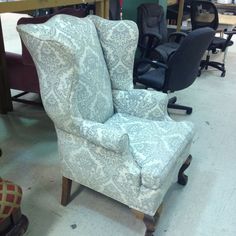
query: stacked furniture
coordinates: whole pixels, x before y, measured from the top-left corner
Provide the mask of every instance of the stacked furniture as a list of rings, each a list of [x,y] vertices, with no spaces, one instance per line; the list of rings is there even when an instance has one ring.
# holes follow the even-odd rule
[[[177,32],[173,33],[168,36],[167,32],[167,28],[164,10],[162,6],[157,3],[143,3],[138,8],[138,21],[137,21],[139,29],[140,36],[139,37],[139,46],[143,54],[146,54],[143,56],[166,63],[171,55],[176,51],[186,34],[180,32],[176,33]]]
[[[195,80],[199,72],[199,68],[201,60],[206,50],[210,44],[214,36],[214,30],[207,27],[193,31],[187,36],[184,39],[177,50],[173,53],[166,63],[166,64],[161,63],[157,61],[153,61],[146,59],[142,59],[137,62],[135,66],[134,77],[134,84],[139,83],[143,84],[147,88],[152,88],[158,91],[161,91],[165,93],[169,93],[181,90],[186,88],[190,86]],[[191,114],[193,108],[176,104],[177,98],[172,96],[168,103],[169,108],[181,110],[185,110],[187,114]],[[148,64],[150,67],[148,71],[142,70],[144,64],[146,68]]]
[[[217,37],[215,36],[208,49],[208,52],[205,60],[202,60],[200,68],[199,75],[200,75],[202,70],[205,69],[207,70],[209,66],[210,66],[217,69],[221,71],[221,77],[224,77],[226,73],[225,65],[226,55],[228,47],[233,45],[233,41],[231,39],[234,34],[236,34],[236,31],[226,31],[225,29],[224,33],[226,36],[226,38],[222,37]],[[207,1],[193,1],[191,5],[191,20],[192,28],[193,30],[205,27],[210,27],[216,31],[219,25],[218,11],[216,7],[213,2]],[[222,62],[212,61],[210,59],[210,52],[216,53],[217,49],[224,53],[223,61]]]

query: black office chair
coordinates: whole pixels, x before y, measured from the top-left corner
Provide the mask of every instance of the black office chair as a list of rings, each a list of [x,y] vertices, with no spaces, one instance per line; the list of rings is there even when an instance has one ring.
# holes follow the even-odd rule
[[[120,20],[120,13],[121,9],[120,2],[119,0],[110,0],[109,3],[109,19],[112,20]]]
[[[213,29],[207,27],[198,29],[189,33],[183,41],[180,46],[177,50],[170,58],[166,64],[149,60],[147,59],[142,59],[135,64],[134,73],[134,84],[139,83],[143,84],[147,88],[152,88],[159,91],[166,93],[172,92],[184,89],[191,85],[194,81],[198,74],[198,71],[201,59],[204,53],[210,44],[214,36],[215,32]],[[185,110],[187,114],[192,114],[192,108],[175,104],[177,99],[178,98],[174,97],[169,100],[168,108],[176,109]],[[152,68],[147,72],[143,72],[139,69],[144,62],[145,66],[148,62]]]
[[[139,29],[140,36],[139,39],[139,47],[141,50],[142,55],[147,54],[149,59],[161,61],[165,63],[168,59],[171,54],[177,50],[181,41],[181,40],[187,35],[181,32],[176,32],[169,35],[169,38],[167,35],[167,28],[165,16],[164,12],[163,7],[156,3],[146,3],[142,4],[138,7],[137,22]],[[156,47],[152,50],[150,50],[150,46],[147,44],[151,41],[155,41]],[[147,49],[149,52],[147,53]]]
[[[227,49],[228,47],[233,45],[233,41],[231,41],[232,36],[236,33],[236,31],[224,31],[224,34],[227,35],[227,38],[218,37],[214,37],[214,38],[208,49],[208,53],[207,54],[206,59],[201,62],[199,74],[200,75],[202,70],[204,69],[208,69],[208,65],[209,66],[213,67],[221,71],[221,77],[224,77],[226,73],[225,66],[225,62]],[[210,27],[215,30],[217,30],[219,24],[218,13],[216,6],[212,2],[208,1],[193,1],[191,5],[191,20],[192,28],[193,30],[204,27]],[[216,53],[218,49],[222,51],[224,53],[223,62],[220,62],[210,61],[210,52]]]

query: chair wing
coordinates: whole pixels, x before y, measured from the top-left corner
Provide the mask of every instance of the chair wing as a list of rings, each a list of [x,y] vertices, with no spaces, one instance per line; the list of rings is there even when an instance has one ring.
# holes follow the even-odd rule
[[[114,89],[121,90],[128,90],[133,88],[133,81],[132,83],[133,73],[134,59],[138,41],[138,30],[137,26],[134,22],[125,20],[121,21],[111,21],[104,19],[100,17],[91,15],[89,17],[95,24],[102,47],[109,72],[113,90]]]
[[[102,49],[99,42],[94,24],[87,18],[78,18],[67,15],[57,15],[44,24],[34,25],[20,25],[18,28],[23,40],[34,59],[40,79],[40,89],[44,106],[53,121],[60,126],[68,123],[70,116],[79,117],[90,120],[100,122],[106,121],[113,113],[113,109],[111,85],[109,75],[103,55]]]

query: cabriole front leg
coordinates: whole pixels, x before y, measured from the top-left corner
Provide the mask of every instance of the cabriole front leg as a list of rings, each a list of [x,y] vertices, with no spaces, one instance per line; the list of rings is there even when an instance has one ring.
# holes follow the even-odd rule
[[[188,180],[188,176],[184,174],[184,172],[189,166],[192,160],[192,156],[190,154],[184,163],[181,167],[178,174],[178,183],[181,185],[185,186],[187,184]]]

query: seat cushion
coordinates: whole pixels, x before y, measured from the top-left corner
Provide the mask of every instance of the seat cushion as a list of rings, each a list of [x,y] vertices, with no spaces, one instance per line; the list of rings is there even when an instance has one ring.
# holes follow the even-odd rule
[[[221,37],[214,37],[213,41],[210,46],[209,49],[210,50],[217,48],[219,49],[223,49],[225,45],[226,41],[226,39]],[[229,41],[227,44],[227,48],[229,46],[231,46],[233,45],[233,41]]]
[[[159,68],[157,69],[151,70],[148,72],[142,75],[138,76],[136,82],[143,84],[147,87],[150,88],[152,88],[159,91],[164,87],[165,75],[165,69],[163,68]]]
[[[165,178],[176,163],[179,157],[191,142],[194,134],[192,123],[188,122],[162,121],[153,121],[132,116],[125,114],[117,113],[104,124],[119,128],[128,133],[130,142],[131,151],[135,160],[142,170],[142,184],[149,188],[154,189],[159,188],[165,180]],[[152,167],[155,168],[154,172],[150,170],[150,162]]]
[[[158,46],[155,50],[157,54],[158,58],[158,60],[166,63],[171,55],[177,50],[180,44],[173,42],[168,42]]]

